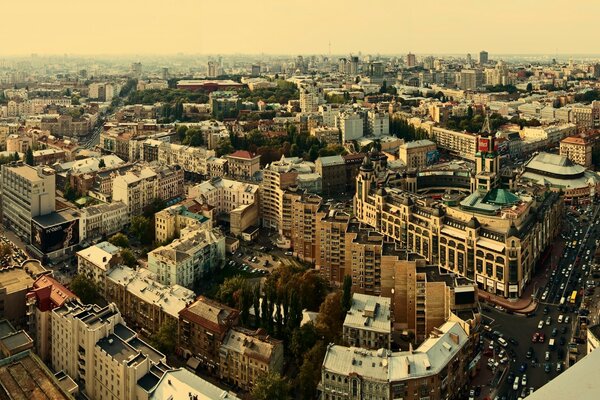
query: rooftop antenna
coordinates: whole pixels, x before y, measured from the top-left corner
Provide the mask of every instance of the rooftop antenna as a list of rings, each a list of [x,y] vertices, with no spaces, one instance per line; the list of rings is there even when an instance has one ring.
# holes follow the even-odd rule
[[[481,129],[481,133],[485,136],[487,136],[491,134],[491,130],[490,126],[489,115],[487,111],[487,109],[484,109],[485,118],[484,123]]]

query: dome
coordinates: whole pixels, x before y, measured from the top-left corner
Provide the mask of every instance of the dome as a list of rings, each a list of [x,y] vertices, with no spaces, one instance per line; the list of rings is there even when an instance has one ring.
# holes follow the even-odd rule
[[[360,168],[360,170],[365,171],[373,171],[373,165],[368,155],[363,159],[363,162]]]
[[[468,222],[467,226],[468,228],[477,229],[481,226],[479,222],[476,217],[473,216],[469,222]]]
[[[514,222],[512,222],[510,227],[507,233],[507,236],[510,237],[516,237],[519,235],[519,231],[518,230],[514,224]]]

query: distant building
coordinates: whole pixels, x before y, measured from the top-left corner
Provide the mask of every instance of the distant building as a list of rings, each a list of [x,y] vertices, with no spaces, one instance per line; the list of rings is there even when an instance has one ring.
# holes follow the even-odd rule
[[[479,64],[482,65],[487,64],[489,60],[488,57],[488,52],[484,50],[482,50],[479,54]]]
[[[338,128],[332,127],[320,127],[316,128],[312,128],[309,135],[316,137],[320,142],[325,143],[329,145],[337,145],[341,144],[340,139],[340,132]]]
[[[413,54],[409,52],[406,57],[406,63],[407,67],[411,68],[416,66],[416,56]]]
[[[346,163],[343,157],[339,155],[334,156],[320,157],[315,161],[315,171],[322,177],[322,192],[327,195],[338,194],[344,192],[346,188]]]
[[[362,137],[364,133],[364,121],[363,117],[359,114],[355,112],[349,112],[347,111],[342,113],[337,117],[336,122],[341,132],[342,136],[342,141],[347,142],[358,139]]]

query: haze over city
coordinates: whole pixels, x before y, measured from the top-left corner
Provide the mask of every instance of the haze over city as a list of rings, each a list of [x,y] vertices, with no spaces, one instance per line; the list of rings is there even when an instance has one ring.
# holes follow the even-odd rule
[[[512,0],[496,1],[461,0],[420,2],[375,0],[365,1],[350,0],[260,1],[229,0],[221,1],[179,0],[171,2],[160,0],[114,0],[92,1],[57,0],[53,1],[27,0],[2,5],[2,14],[6,17],[0,25],[0,34],[4,39],[0,55],[55,54],[169,54],[177,53],[200,54],[328,54],[330,41],[332,54],[363,53],[399,54],[411,51],[418,54],[446,54],[474,52],[483,49],[496,54],[587,54],[600,52],[595,40],[596,19],[600,12],[600,2],[588,2],[577,6],[557,0],[535,1]]]

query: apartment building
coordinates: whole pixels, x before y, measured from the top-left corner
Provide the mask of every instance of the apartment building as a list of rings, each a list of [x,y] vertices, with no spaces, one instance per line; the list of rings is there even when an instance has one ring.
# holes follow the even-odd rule
[[[179,312],[178,350],[185,358],[192,357],[198,359],[202,367],[213,373],[218,373],[220,362],[220,349],[230,329],[237,325],[239,320],[239,311],[202,296],[201,296]]]
[[[81,389],[89,399],[134,400],[138,398],[136,394],[138,382],[152,370],[165,371],[170,369],[165,363],[165,356],[141,340],[134,331],[125,326],[122,316],[113,302],[104,307],[94,305],[84,305],[77,301],[70,301],[59,307],[53,309],[51,318],[52,326],[52,358],[51,365],[54,371],[63,371],[79,383]]]
[[[158,162],[163,165],[178,165],[186,172],[204,176],[208,175],[208,168],[207,163],[208,159],[215,156],[214,150],[210,150],[203,147],[194,147],[165,142],[162,142],[158,147]]]
[[[354,140],[361,138],[364,134],[364,119],[359,113],[347,111],[344,111],[336,117],[336,125],[340,130],[342,137],[342,142],[346,142]]]
[[[291,209],[291,241],[294,255],[303,260],[312,263],[316,261],[317,244],[315,241],[316,222],[317,212],[322,202],[322,198],[316,195],[305,193],[298,193],[292,198]]]
[[[315,242],[316,250],[316,258],[315,265],[320,274],[331,284],[335,286],[341,286],[345,275],[349,274],[346,270],[346,241],[345,237],[350,219],[350,214],[344,211],[336,209],[328,205],[322,205],[319,209],[316,216]]]
[[[193,186],[188,189],[188,197],[191,197],[201,204],[210,206],[217,218],[226,216],[230,223],[230,231],[232,235],[237,236],[250,227],[258,225],[259,217],[259,185],[242,182],[218,177],[215,177],[210,180],[197,185]]]
[[[231,154],[225,156],[228,167],[228,176],[240,180],[252,180],[257,172],[260,170],[260,154],[254,154],[244,150],[239,150]]]
[[[438,127],[432,127],[430,137],[436,143],[438,147],[446,150],[458,157],[470,160],[475,160],[475,155],[477,152],[477,136],[472,134],[454,131]]]
[[[406,142],[399,147],[399,159],[405,164],[407,168],[416,168],[418,169],[426,167],[429,163],[433,161],[433,155],[436,151],[437,147],[435,143],[429,140],[416,140],[418,141]]]
[[[323,363],[319,387],[323,400],[374,398],[388,400],[401,398],[411,400],[427,398],[434,400],[456,398],[461,389],[469,382],[468,366],[472,352],[472,345],[467,334],[458,322],[448,322],[433,331],[428,339],[413,351],[393,352],[385,349],[371,350],[329,344]]]
[[[389,135],[389,115],[387,112],[376,110],[369,110],[367,114],[367,130],[368,134],[376,137]]]
[[[302,175],[308,175],[313,173],[315,169],[314,164],[303,160],[297,157],[286,158],[282,156],[281,160],[272,163],[266,166],[263,172],[263,180],[260,185],[260,198],[262,225],[267,228],[278,230],[281,233],[283,229],[284,197],[285,190],[290,187],[298,184],[298,177]]]
[[[588,168],[592,165],[592,156],[593,144],[589,141],[582,137],[576,137],[567,137],[560,141],[560,155],[566,157],[575,163]]]
[[[242,328],[231,328],[227,334],[220,349],[219,377],[232,384],[244,390],[251,390],[259,376],[263,376],[271,372],[280,373],[283,367],[283,342],[270,337],[260,330],[252,331]]]
[[[323,89],[317,85],[317,82],[313,81],[309,83],[302,83],[298,85],[300,94],[299,93],[300,106],[301,112],[306,113],[310,113],[318,111],[319,106],[323,101]]]
[[[220,400],[242,400],[231,392],[218,387],[186,369],[179,368],[165,371],[159,379],[155,386],[148,390],[144,390],[138,395],[137,400],[153,400],[176,399],[187,394],[189,400],[219,399]],[[148,397],[144,396],[146,393]]]
[[[204,211],[202,205],[195,200],[188,200],[162,210],[155,214],[155,234],[157,242],[166,242],[179,236],[184,228],[198,225],[202,229],[210,229],[213,225],[212,219],[206,216]]]
[[[104,203],[91,206],[81,209],[80,228],[80,237],[82,241],[98,239],[102,237],[107,237],[121,231],[130,221],[130,216],[127,207],[123,202],[118,201],[111,203]]]
[[[169,200],[183,195],[183,170],[178,166],[163,165],[159,166],[149,166],[130,169],[125,173],[114,178],[112,185],[112,201],[120,201],[127,205],[129,215],[138,215],[142,213],[145,207],[149,205],[156,199]]]
[[[158,332],[161,327],[169,322],[177,324],[179,319],[179,312],[185,308],[187,304],[194,300],[195,296],[193,291],[178,285],[167,286],[158,282],[155,274],[144,268],[135,270],[125,266],[119,265],[112,268],[106,275],[104,294],[106,301],[114,303],[121,312],[128,325],[145,336],[150,337]]]
[[[350,309],[346,314],[343,325],[343,340],[348,346],[374,350],[381,349],[391,350],[391,341],[393,322],[391,316],[391,303],[390,298],[373,296],[354,293],[352,296],[352,304]]]
[[[27,303],[27,295],[34,286],[35,281],[40,277],[51,273],[51,271],[45,269],[39,261],[35,260],[28,260],[19,265],[10,266],[0,269],[0,314],[5,319],[9,321],[16,326],[23,326],[28,322],[27,317],[28,308]]]
[[[595,129],[600,127],[600,101],[594,101],[588,105],[581,105],[583,104],[574,105],[571,109],[572,113],[572,120],[577,126],[580,131],[583,130]]]
[[[26,297],[28,331],[34,342],[36,354],[46,363],[50,360],[52,341],[52,334],[51,313],[53,309],[60,307],[67,302],[78,297],[49,275],[44,275],[36,279]]]
[[[325,143],[328,145],[337,145],[341,144],[340,137],[340,130],[335,127],[335,122],[330,126],[318,127],[310,129],[310,135],[318,139],[321,143]]]
[[[120,248],[106,241],[105,241],[76,252],[78,264],[78,273],[85,276],[93,281],[99,288],[101,293],[104,292],[104,288],[106,277],[110,270],[121,262],[120,252]]]
[[[31,220],[35,217],[49,214],[55,211],[55,173],[52,168],[39,166],[34,167],[18,162],[1,165],[1,177],[2,217],[4,225],[24,239],[27,243],[31,241]]]
[[[315,161],[315,171],[322,177],[322,192],[328,195],[341,193],[345,191],[346,187],[346,179],[347,175],[346,168],[346,163],[343,157],[339,155],[334,156],[320,157]]]
[[[203,229],[196,226],[182,229],[180,238],[165,246],[159,247],[148,253],[148,269],[157,275],[159,282],[166,285],[176,284],[189,288],[193,288],[196,280],[201,278],[213,269],[220,268],[225,258],[225,236],[217,229]]]

